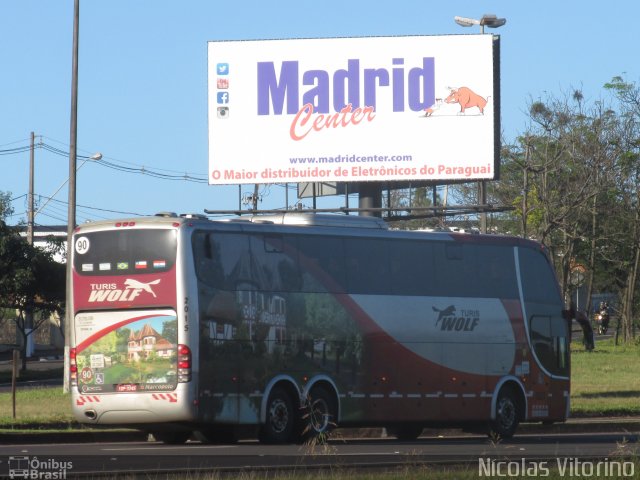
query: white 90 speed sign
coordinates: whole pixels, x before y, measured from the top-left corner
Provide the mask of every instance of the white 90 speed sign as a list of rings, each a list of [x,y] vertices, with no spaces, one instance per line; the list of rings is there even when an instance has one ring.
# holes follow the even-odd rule
[[[90,242],[88,238],[86,237],[80,237],[76,239],[75,244],[75,249],[76,253],[82,255],[88,252],[90,246]]]

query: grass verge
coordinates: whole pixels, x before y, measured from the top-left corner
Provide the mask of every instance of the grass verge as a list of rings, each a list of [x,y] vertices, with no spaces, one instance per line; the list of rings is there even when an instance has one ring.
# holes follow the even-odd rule
[[[640,363],[640,346],[632,344],[614,345],[613,339],[596,342],[596,348],[590,352],[585,351],[580,343],[574,342],[571,347],[572,374],[571,389],[571,412],[573,416],[603,416],[640,415],[640,376],[636,370]]]
[[[70,394],[64,394],[61,387],[54,388],[32,388],[18,389],[16,397],[16,419],[12,419],[12,399],[10,393],[0,393],[0,428],[18,428],[30,425],[34,428],[48,428],[52,425],[61,426],[70,426],[75,423],[71,412],[70,399]]]

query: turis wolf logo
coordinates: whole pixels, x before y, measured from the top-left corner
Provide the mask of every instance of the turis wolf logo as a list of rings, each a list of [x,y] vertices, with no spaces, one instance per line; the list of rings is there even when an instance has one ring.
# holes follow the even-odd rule
[[[160,279],[145,283],[132,279],[127,279],[124,283],[127,288],[134,289],[140,289],[152,294],[155,299],[156,295],[152,289],[150,285],[155,285],[160,283]]]
[[[456,307],[453,305],[451,305],[446,308],[442,310],[432,306],[433,311],[438,313],[438,316],[435,324],[436,326],[441,322],[444,317],[455,316],[456,311]]]
[[[151,286],[159,284],[161,280],[159,279],[146,283],[131,279],[124,280],[124,288],[119,288],[116,283],[104,284],[91,284],[91,289],[88,301],[93,303],[96,302],[117,302],[132,301],[144,291],[150,294],[155,298],[157,297]]]
[[[445,331],[474,331],[478,325],[480,319],[478,310],[468,310],[462,309],[458,315],[457,310],[453,304],[443,309],[440,309],[432,306],[433,311],[438,314],[435,324],[436,328],[440,324],[440,330]]]

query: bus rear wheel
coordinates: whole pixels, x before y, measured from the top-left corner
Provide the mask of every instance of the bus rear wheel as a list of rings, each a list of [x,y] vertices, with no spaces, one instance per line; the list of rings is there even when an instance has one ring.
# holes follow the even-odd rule
[[[266,411],[266,419],[265,423],[261,428],[259,439],[262,443],[278,444],[287,443],[291,441],[294,429],[295,417],[295,413],[292,400],[285,390],[279,387],[275,387],[271,392],[268,399]]]
[[[337,405],[335,397],[325,387],[319,386],[312,388],[307,399],[306,411],[302,419],[302,434],[303,440],[322,437],[336,427],[337,411]]]
[[[503,387],[500,391],[497,399],[495,419],[490,422],[489,431],[489,436],[496,437],[500,439],[505,438],[511,438],[514,434],[519,424],[521,417],[521,413],[520,404],[515,392],[512,387]]]

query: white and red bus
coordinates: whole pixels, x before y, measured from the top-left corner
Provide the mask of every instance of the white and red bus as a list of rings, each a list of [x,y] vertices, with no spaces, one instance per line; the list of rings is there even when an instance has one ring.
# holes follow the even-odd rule
[[[534,242],[515,237],[450,233],[394,231],[376,218],[288,213],[284,215],[222,221],[171,215],[84,224],[76,229],[72,242],[73,290],[71,341],[72,405],[77,420],[90,424],[143,428],[165,442],[185,442],[194,431],[208,441],[231,440],[242,432],[255,431],[265,443],[291,442],[336,426],[383,426],[402,439],[417,438],[424,427],[448,425],[488,426],[490,431],[504,437],[512,436],[520,421],[563,422],[569,413],[569,330],[557,281],[545,249]]]

